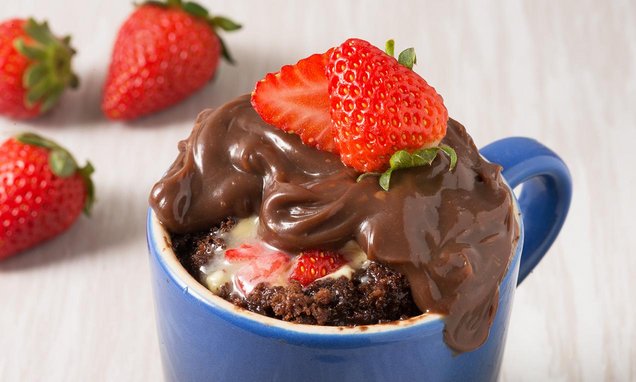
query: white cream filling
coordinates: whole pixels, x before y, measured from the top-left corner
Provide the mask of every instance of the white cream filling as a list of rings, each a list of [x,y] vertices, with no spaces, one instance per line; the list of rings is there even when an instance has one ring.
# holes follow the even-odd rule
[[[234,291],[239,291],[236,274],[247,264],[243,262],[230,262],[225,259],[225,249],[218,248],[214,251],[214,256],[210,262],[199,269],[205,275],[204,280],[206,287],[213,292],[218,293],[221,287],[229,283],[233,286]],[[240,219],[229,232],[219,235],[225,241],[227,249],[238,248],[243,244],[266,246],[258,239],[257,232],[259,221],[258,215],[247,218]],[[347,263],[334,272],[319,279],[338,278],[343,276],[350,279],[355,271],[368,266],[369,262],[365,253],[354,240],[348,242],[337,251],[346,259]],[[293,258],[288,271],[276,273],[274,278],[268,279],[269,285],[287,285],[290,270],[294,268],[295,257]],[[243,287],[248,294],[255,285],[247,285],[243,282]],[[289,253],[290,257],[295,255]]]

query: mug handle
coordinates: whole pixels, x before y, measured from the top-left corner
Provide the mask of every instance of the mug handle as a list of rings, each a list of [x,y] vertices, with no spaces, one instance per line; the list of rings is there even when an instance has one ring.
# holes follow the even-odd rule
[[[512,137],[496,141],[479,150],[483,156],[491,162],[499,164],[504,168],[502,174],[512,189],[522,184],[521,193],[518,198],[518,203],[522,214],[524,229],[524,241],[517,286],[523,281],[539,262],[548,250],[556,238],[566,218],[570,205],[572,193],[572,185],[571,178],[568,168],[559,156],[550,149],[533,139],[521,137]]]

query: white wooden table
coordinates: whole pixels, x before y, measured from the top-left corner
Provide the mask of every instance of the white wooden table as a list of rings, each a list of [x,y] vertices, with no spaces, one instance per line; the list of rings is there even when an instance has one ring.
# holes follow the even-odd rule
[[[418,53],[417,70],[443,95],[451,115],[466,125],[479,146],[509,135],[533,136],[558,152],[570,166],[574,181],[574,197],[569,219],[550,253],[517,292],[501,378],[505,381],[576,380],[636,381],[636,252],[629,239],[634,239],[636,169],[636,4],[632,1],[433,2],[351,1],[290,2],[282,1],[205,1],[211,9],[245,23],[243,31],[225,37],[239,64],[234,67],[223,65],[216,81],[193,97],[166,112],[129,124],[107,122],[99,111],[100,93],[115,33],[131,8],[129,1],[2,1],[0,18],[32,15],[48,19],[56,33],[71,33],[78,52],[74,65],[82,80],[81,89],[65,94],[60,107],[43,119],[25,123],[0,119],[0,140],[17,131],[32,130],[49,136],[69,147],[81,159],[90,158],[95,165],[98,200],[92,218],[82,218],[65,236],[0,264],[0,381],[149,381],[161,378],[144,230],[148,190],[176,156],[176,141],[188,135],[197,112],[204,108],[217,106],[249,90],[265,73],[356,36],[382,45],[387,38],[396,38],[397,49],[415,46]]]

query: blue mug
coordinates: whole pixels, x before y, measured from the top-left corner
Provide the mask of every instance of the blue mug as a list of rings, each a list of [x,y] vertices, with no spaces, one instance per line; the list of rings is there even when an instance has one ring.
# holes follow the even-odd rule
[[[503,176],[512,188],[523,185],[517,204],[521,213],[520,236],[511,264],[500,285],[498,309],[487,340],[482,346],[471,352],[456,354],[443,342],[444,320],[439,315],[423,315],[396,323],[356,327],[325,327],[288,323],[243,310],[214,295],[187,273],[171,250],[167,234],[151,210],[148,215],[147,232],[160,347],[165,378],[170,381],[400,381],[494,381],[499,373],[515,287],[530,273],[550,247],[560,230],[568,212],[571,196],[571,179],[566,165],[553,151],[529,138],[507,138],[491,144],[480,151],[485,158],[503,166]]]

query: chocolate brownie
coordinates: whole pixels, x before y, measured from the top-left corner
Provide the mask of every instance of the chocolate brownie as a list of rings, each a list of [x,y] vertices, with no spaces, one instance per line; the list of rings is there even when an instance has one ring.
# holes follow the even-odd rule
[[[373,260],[367,267],[355,271],[350,279],[346,277],[320,279],[304,287],[294,280],[287,286],[272,286],[261,283],[246,297],[233,293],[229,283],[220,288],[218,295],[228,301],[253,312],[295,323],[325,325],[341,325],[346,326],[378,324],[408,318],[421,314],[413,300],[408,280],[405,276]],[[233,219],[225,219],[221,225],[211,230],[192,234],[172,234],[172,247],[182,265],[197,279],[201,278],[199,268],[211,260],[217,248],[225,248],[225,243],[220,234],[227,232],[234,226]]]

